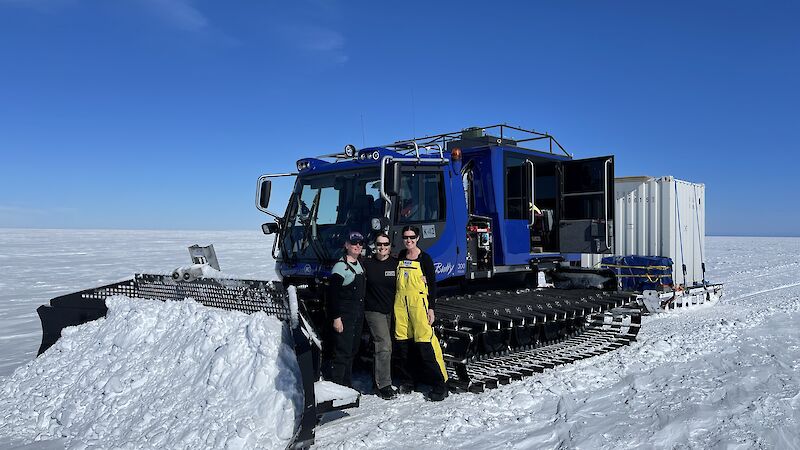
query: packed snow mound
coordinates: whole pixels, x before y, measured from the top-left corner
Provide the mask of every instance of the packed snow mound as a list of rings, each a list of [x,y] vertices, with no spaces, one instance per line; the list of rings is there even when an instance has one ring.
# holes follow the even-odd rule
[[[302,406],[299,370],[286,327],[276,318],[260,313],[250,315],[205,307],[189,299],[181,302],[164,302],[115,296],[105,300],[109,309],[106,317],[80,326],[65,329],[61,339],[43,355],[17,370],[0,388],[0,434],[23,440],[55,440],[71,448],[284,448],[292,437]]]

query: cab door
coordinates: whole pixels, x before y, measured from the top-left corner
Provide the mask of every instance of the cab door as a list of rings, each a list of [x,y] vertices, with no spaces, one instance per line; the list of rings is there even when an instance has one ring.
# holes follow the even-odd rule
[[[613,253],[614,233],[614,156],[605,156],[596,158],[573,160],[560,163],[561,195],[559,224],[559,245],[561,253],[583,253],[606,254]]]
[[[445,260],[449,261],[449,252],[450,243],[455,244],[454,236],[448,236],[445,232],[447,224],[447,185],[443,171],[438,167],[434,167],[403,165],[401,171],[399,192],[393,199],[391,218],[393,222],[389,231],[389,236],[392,242],[392,253],[399,253],[404,247],[402,236],[403,227],[410,225],[419,229],[420,234],[417,245],[431,255],[435,263],[440,262],[447,267]],[[451,252],[455,255],[455,246]],[[452,263],[448,266],[454,268]]]

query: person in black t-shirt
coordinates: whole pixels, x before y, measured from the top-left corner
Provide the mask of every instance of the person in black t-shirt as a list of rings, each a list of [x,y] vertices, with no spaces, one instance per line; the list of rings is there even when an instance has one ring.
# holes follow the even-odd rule
[[[396,395],[396,389],[392,386],[391,369],[391,357],[392,353],[391,326],[393,305],[395,300],[396,280],[395,276],[398,260],[390,255],[390,238],[384,233],[379,233],[375,238],[375,244],[376,254],[371,258],[364,261],[366,280],[365,317],[371,333],[374,345],[374,380],[377,391],[377,395],[384,399],[393,399]]]

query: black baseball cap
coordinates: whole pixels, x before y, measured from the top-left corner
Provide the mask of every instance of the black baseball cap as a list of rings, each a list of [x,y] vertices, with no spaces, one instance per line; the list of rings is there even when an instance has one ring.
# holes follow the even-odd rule
[[[351,244],[363,243],[364,239],[363,235],[357,231],[353,231],[349,233],[349,235],[347,241]]]

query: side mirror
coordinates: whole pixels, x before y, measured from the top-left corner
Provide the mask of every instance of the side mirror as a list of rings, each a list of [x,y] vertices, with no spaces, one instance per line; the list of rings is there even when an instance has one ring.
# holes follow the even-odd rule
[[[387,228],[389,224],[388,218],[384,217],[377,217],[371,219],[371,229],[375,231],[379,231]]]
[[[279,227],[277,223],[271,222],[273,223],[266,223],[262,224],[261,229],[262,227],[262,232],[266,235],[277,233],[279,229]]]
[[[265,211],[268,207],[270,198],[271,190],[271,180],[267,179],[260,179],[258,184],[257,191],[257,205],[259,210]]]
[[[398,195],[400,190],[400,178],[401,174],[400,167],[400,163],[394,162],[389,162],[385,175],[385,181],[384,192],[390,196],[394,195]]]

